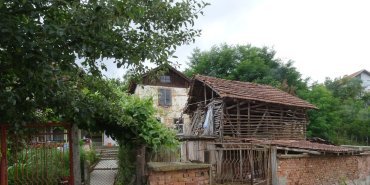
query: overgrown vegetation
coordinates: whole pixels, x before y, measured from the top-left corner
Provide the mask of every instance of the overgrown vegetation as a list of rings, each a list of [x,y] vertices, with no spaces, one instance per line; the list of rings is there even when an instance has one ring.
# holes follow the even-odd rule
[[[8,169],[8,185],[19,184],[27,184],[31,183],[38,184],[57,184],[63,181],[63,177],[69,177],[69,152],[63,152],[62,149],[54,147],[49,148],[45,147],[35,148],[23,149],[16,154],[18,155],[11,155],[11,158],[9,158]]]
[[[300,94],[301,97],[313,103],[320,108],[317,110],[313,110],[309,112],[310,124],[308,127],[308,135],[312,137],[320,137],[338,144],[368,145],[370,142],[370,114],[369,101],[370,93],[364,91],[361,85],[361,80],[345,77],[344,78],[328,79],[322,84],[313,84],[309,90],[303,91]]]
[[[189,68],[185,70],[185,74],[190,77],[195,74],[201,74],[225,79],[260,83],[274,86],[284,90],[294,95],[299,90],[307,88],[306,83],[306,79],[302,79],[300,74],[293,65],[293,61],[290,60],[285,62],[275,56],[276,51],[270,48],[266,47],[261,48],[250,45],[238,45],[234,46],[232,45],[222,44],[213,46],[209,51],[201,51],[197,49],[194,50],[189,59]]]
[[[119,161],[118,165],[119,171],[118,169],[117,181],[117,185],[133,184],[135,180],[136,176],[135,175],[135,148],[132,146],[124,143],[120,143],[119,145],[119,149],[118,160]]]
[[[87,130],[99,131],[104,130],[121,143],[132,147],[144,144],[154,150],[160,146],[171,146],[176,145],[175,134],[167,129],[155,119],[153,115],[154,111],[151,100],[142,100],[125,94],[114,82],[103,79],[100,70],[106,69],[103,59],[113,59],[117,67],[130,66],[136,74],[142,72],[145,68],[144,61],[159,64],[167,63],[177,46],[191,42],[200,34],[200,30],[193,29],[194,22],[207,4],[197,0],[175,1],[168,0],[158,1],[133,0],[69,1],[35,0],[5,0],[0,3],[0,123],[8,123],[20,131],[25,125],[30,123],[52,121],[67,122],[75,124]]]
[[[287,92],[298,96],[316,105],[320,109],[309,111],[310,123],[308,127],[308,137],[319,137],[338,144],[369,144],[370,130],[370,94],[365,92],[361,86],[361,82],[357,79],[351,78],[328,79],[323,83],[308,84],[309,79],[303,79],[301,74],[293,65],[293,61],[283,61],[275,56],[275,50],[265,47],[261,48],[248,45],[239,45],[235,46],[224,44],[213,47],[207,51],[194,50],[190,58],[189,68],[184,71],[189,76],[196,74],[208,75],[226,79],[253,82],[271,85]]]

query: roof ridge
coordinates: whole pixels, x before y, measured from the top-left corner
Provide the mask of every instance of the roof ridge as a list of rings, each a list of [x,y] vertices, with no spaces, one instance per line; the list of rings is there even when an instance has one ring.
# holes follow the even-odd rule
[[[263,86],[271,88],[272,88],[276,89],[275,88],[269,85],[265,84],[261,84],[254,82],[243,81],[237,80],[232,80],[220,78],[216,77],[203,75],[198,74],[194,76],[200,76],[208,78],[213,78],[226,81],[235,82],[244,83],[253,84],[259,86]]]
[[[349,75],[344,76],[347,77],[345,76],[350,77],[352,78],[355,77],[364,72],[368,73],[370,76],[370,72],[368,70],[364,69],[363,69],[361,70],[360,70],[356,72]]]
[[[290,94],[280,89],[270,86],[271,85],[260,84],[252,82],[247,82],[232,80],[223,79],[215,77],[208,76],[202,75],[194,75],[193,79],[205,84],[215,91],[220,97],[224,97],[241,99],[250,100],[263,101],[261,102],[280,104],[289,106],[309,108],[318,108],[310,103],[296,96]]]

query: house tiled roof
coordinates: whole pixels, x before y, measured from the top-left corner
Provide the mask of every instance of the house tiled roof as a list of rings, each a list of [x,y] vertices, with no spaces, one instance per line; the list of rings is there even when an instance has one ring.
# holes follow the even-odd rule
[[[366,74],[370,75],[370,72],[364,69],[359,71],[358,71],[352,74],[347,76],[348,77],[353,78],[361,74],[362,73],[368,73]]]
[[[141,76],[141,78],[144,78],[148,76],[153,75],[157,72],[161,70],[167,69],[175,73],[181,77],[186,81],[187,81],[189,84],[191,80],[185,75],[172,66],[168,64],[164,64],[162,65],[157,67],[153,69],[152,69],[146,73]],[[134,80],[131,80],[129,83],[128,87],[128,91],[130,94],[134,94],[136,88],[138,84],[138,82]]]
[[[281,104],[290,106],[307,108],[316,109],[315,106],[297,97],[280,90],[267,85],[263,85],[254,83],[228,80],[212,77],[200,75],[196,75],[193,80],[197,80],[207,85],[212,89],[222,98],[228,97],[229,98],[233,98],[247,100],[252,100],[270,103]]]

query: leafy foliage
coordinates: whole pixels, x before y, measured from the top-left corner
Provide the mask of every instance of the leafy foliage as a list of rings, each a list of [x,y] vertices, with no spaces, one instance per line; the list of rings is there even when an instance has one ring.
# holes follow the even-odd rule
[[[117,185],[131,184],[130,182],[134,181],[135,175],[135,151],[133,147],[129,145],[123,144],[125,143],[120,143],[119,146],[119,152],[118,157],[119,161],[118,166],[119,170],[118,171],[117,178],[118,180]]]
[[[253,82],[267,84],[280,88],[290,93],[295,94],[297,90],[304,89],[306,88],[306,81],[301,79],[301,75],[293,66],[293,61],[283,62],[274,56],[276,52],[272,49],[266,47],[260,48],[249,45],[241,45],[233,46],[222,44],[218,46],[214,46],[208,51],[201,51],[197,49],[194,50],[190,58],[189,67],[185,72],[189,77],[195,74],[201,74],[226,79]]]
[[[335,80],[327,79],[324,84],[314,84],[310,91],[301,92],[301,96],[305,99],[315,104],[320,110],[313,110],[309,112],[310,122],[308,129],[309,136],[321,137],[323,138],[339,144],[368,144],[369,140],[368,139],[370,135],[370,112],[368,98],[370,94],[365,92],[358,79],[348,78],[333,79]]]
[[[86,1],[20,0],[5,0],[0,2],[0,122],[14,123],[18,127],[23,124],[37,120],[36,112],[48,108],[58,113],[63,112],[63,119],[76,120],[74,111],[90,112],[76,106],[80,97],[80,90],[84,84],[81,78],[85,73],[100,78],[100,69],[105,69],[104,58],[113,58],[118,67],[131,66],[137,73],[144,69],[143,60],[158,64],[167,62],[176,46],[192,41],[201,31],[191,28],[195,20],[207,4],[193,0],[173,2],[169,0],[159,1],[108,0],[98,1],[90,0]],[[85,72],[80,69],[79,62],[85,68]]]
[[[121,88],[115,82],[103,80],[100,71],[106,69],[103,59],[113,59],[118,67],[131,67],[136,72],[142,72],[145,68],[143,62],[147,61],[157,64],[167,63],[177,46],[191,42],[200,34],[200,30],[193,29],[194,21],[207,4],[193,0],[176,1],[168,0],[151,1],[141,0],[80,0],[76,1],[32,0],[2,0],[0,4],[0,123],[10,123],[17,128],[32,122],[59,121],[78,124],[80,128],[91,130],[104,130],[123,144],[130,146],[145,145],[153,149],[163,146],[173,146],[177,144],[174,133],[167,129],[154,118],[154,111],[151,100],[144,100],[124,94]]]
[[[323,85],[315,84],[310,91],[301,91],[300,96],[304,99],[312,103],[317,106],[320,110],[313,110],[309,111],[309,115],[310,123],[308,126],[308,131],[307,133],[310,138],[310,136],[319,137],[325,139],[333,139],[336,133],[334,129],[335,128],[339,129],[337,125],[343,121],[339,115],[338,117],[339,111],[338,113],[337,109],[340,105],[339,99],[334,97],[332,92]]]
[[[74,102],[73,119],[72,121],[79,124],[79,127],[87,130],[96,131],[105,130],[107,135],[109,135],[116,139],[120,142],[129,145],[135,146],[144,144],[155,150],[160,146],[165,146],[172,147],[178,144],[173,131],[168,129],[155,118],[155,110],[151,99],[141,99],[136,96],[127,95],[122,89],[122,86],[116,81],[98,80],[92,77],[84,77],[85,86],[81,89],[81,93],[78,101]]]

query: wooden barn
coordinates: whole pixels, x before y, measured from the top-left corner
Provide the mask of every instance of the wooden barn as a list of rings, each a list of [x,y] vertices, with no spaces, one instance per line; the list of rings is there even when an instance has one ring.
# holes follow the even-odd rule
[[[194,79],[189,92],[189,99],[185,112],[191,116],[192,120],[190,125],[186,128],[185,135],[194,136],[210,136],[218,138],[221,141],[228,137],[258,138],[265,139],[306,139],[306,127],[308,123],[307,110],[316,108],[315,106],[299,98],[267,85],[262,85],[253,83],[236,81],[225,80],[212,77],[196,75]]]
[[[306,128],[309,123],[306,111],[317,107],[297,97],[267,85],[262,85],[253,83],[227,80],[211,77],[198,75],[193,78],[190,86],[188,102],[184,112],[190,116],[191,122],[185,125],[184,135],[180,139],[182,140],[181,157],[183,161],[209,163],[212,167],[212,173],[216,182],[226,182],[256,184],[274,184],[277,167],[276,159],[277,153],[293,154],[300,153],[316,155],[353,153],[353,150],[342,147],[310,142],[306,140]]]

